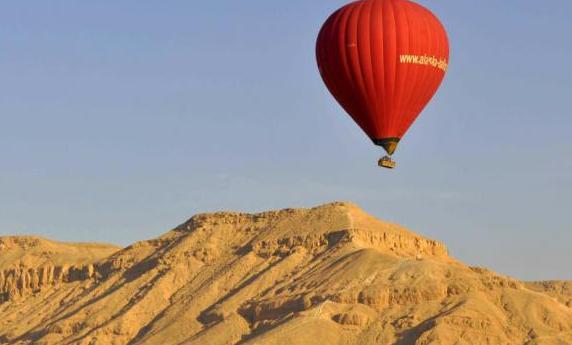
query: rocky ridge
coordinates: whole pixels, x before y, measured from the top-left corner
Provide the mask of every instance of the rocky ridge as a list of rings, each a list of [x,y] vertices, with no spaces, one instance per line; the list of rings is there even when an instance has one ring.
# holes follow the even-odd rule
[[[122,250],[106,245],[60,244],[42,239],[0,238],[0,344],[374,344],[572,344],[572,310],[570,306],[570,282],[524,283],[481,268],[468,267],[449,256],[444,245],[396,225],[380,222],[351,203],[334,203],[311,209],[289,209],[258,214],[222,213],[198,215],[157,239],[139,242]]]

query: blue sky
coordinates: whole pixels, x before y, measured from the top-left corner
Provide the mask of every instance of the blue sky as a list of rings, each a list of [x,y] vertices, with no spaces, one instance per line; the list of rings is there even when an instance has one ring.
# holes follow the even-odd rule
[[[196,213],[217,210],[258,211],[277,208],[311,206],[336,200],[351,200],[379,218],[402,224],[417,232],[447,243],[453,256],[473,265],[480,265],[524,279],[572,279],[572,217],[572,121],[570,109],[572,70],[570,0],[543,2],[527,0],[487,1],[421,1],[440,17],[450,34],[451,68],[441,90],[405,138],[396,157],[400,165],[395,172],[382,171],[375,166],[380,153],[334,101],[321,82],[314,61],[315,38],[324,19],[345,2],[336,0],[246,1],[96,1],[48,0],[39,2],[5,1],[0,4],[0,234],[35,234],[61,240],[110,242],[124,245],[161,234]]]

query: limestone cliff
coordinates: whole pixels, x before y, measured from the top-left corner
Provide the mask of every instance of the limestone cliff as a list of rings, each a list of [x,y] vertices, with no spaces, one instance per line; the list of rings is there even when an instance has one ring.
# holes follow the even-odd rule
[[[0,239],[0,292],[0,344],[358,344],[572,344],[572,313],[568,283],[523,283],[482,268],[471,268],[448,256],[446,247],[441,243],[415,234],[399,226],[381,222],[349,203],[334,203],[311,209],[291,209],[258,214],[222,213],[198,215],[157,239],[140,242],[121,250],[104,245],[57,245],[51,241],[14,238]]]
[[[120,249],[114,246],[101,244],[85,244],[61,243],[35,237],[1,237],[0,242],[0,303],[34,294],[40,293],[42,289],[57,286],[63,283],[67,283],[86,280],[94,277],[95,271],[94,262],[107,257]]]

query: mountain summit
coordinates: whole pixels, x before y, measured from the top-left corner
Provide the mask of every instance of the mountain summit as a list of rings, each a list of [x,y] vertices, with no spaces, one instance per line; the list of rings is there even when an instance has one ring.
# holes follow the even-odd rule
[[[572,283],[562,282],[525,283],[481,268],[469,267],[449,256],[443,244],[416,234],[402,227],[377,220],[351,203],[334,203],[310,209],[288,209],[257,214],[219,213],[198,215],[157,239],[139,242],[123,249],[101,244],[65,244],[32,237],[0,237],[0,344],[133,344],[320,344],[415,344],[419,345],[440,344],[572,344]]]

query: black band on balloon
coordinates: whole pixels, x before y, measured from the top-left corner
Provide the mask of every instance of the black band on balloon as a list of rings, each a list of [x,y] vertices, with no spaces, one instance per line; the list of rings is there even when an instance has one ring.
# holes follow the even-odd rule
[[[383,139],[373,139],[373,141],[375,145],[384,147],[385,146],[388,144],[393,143],[399,143],[401,139],[399,138],[385,138]]]

